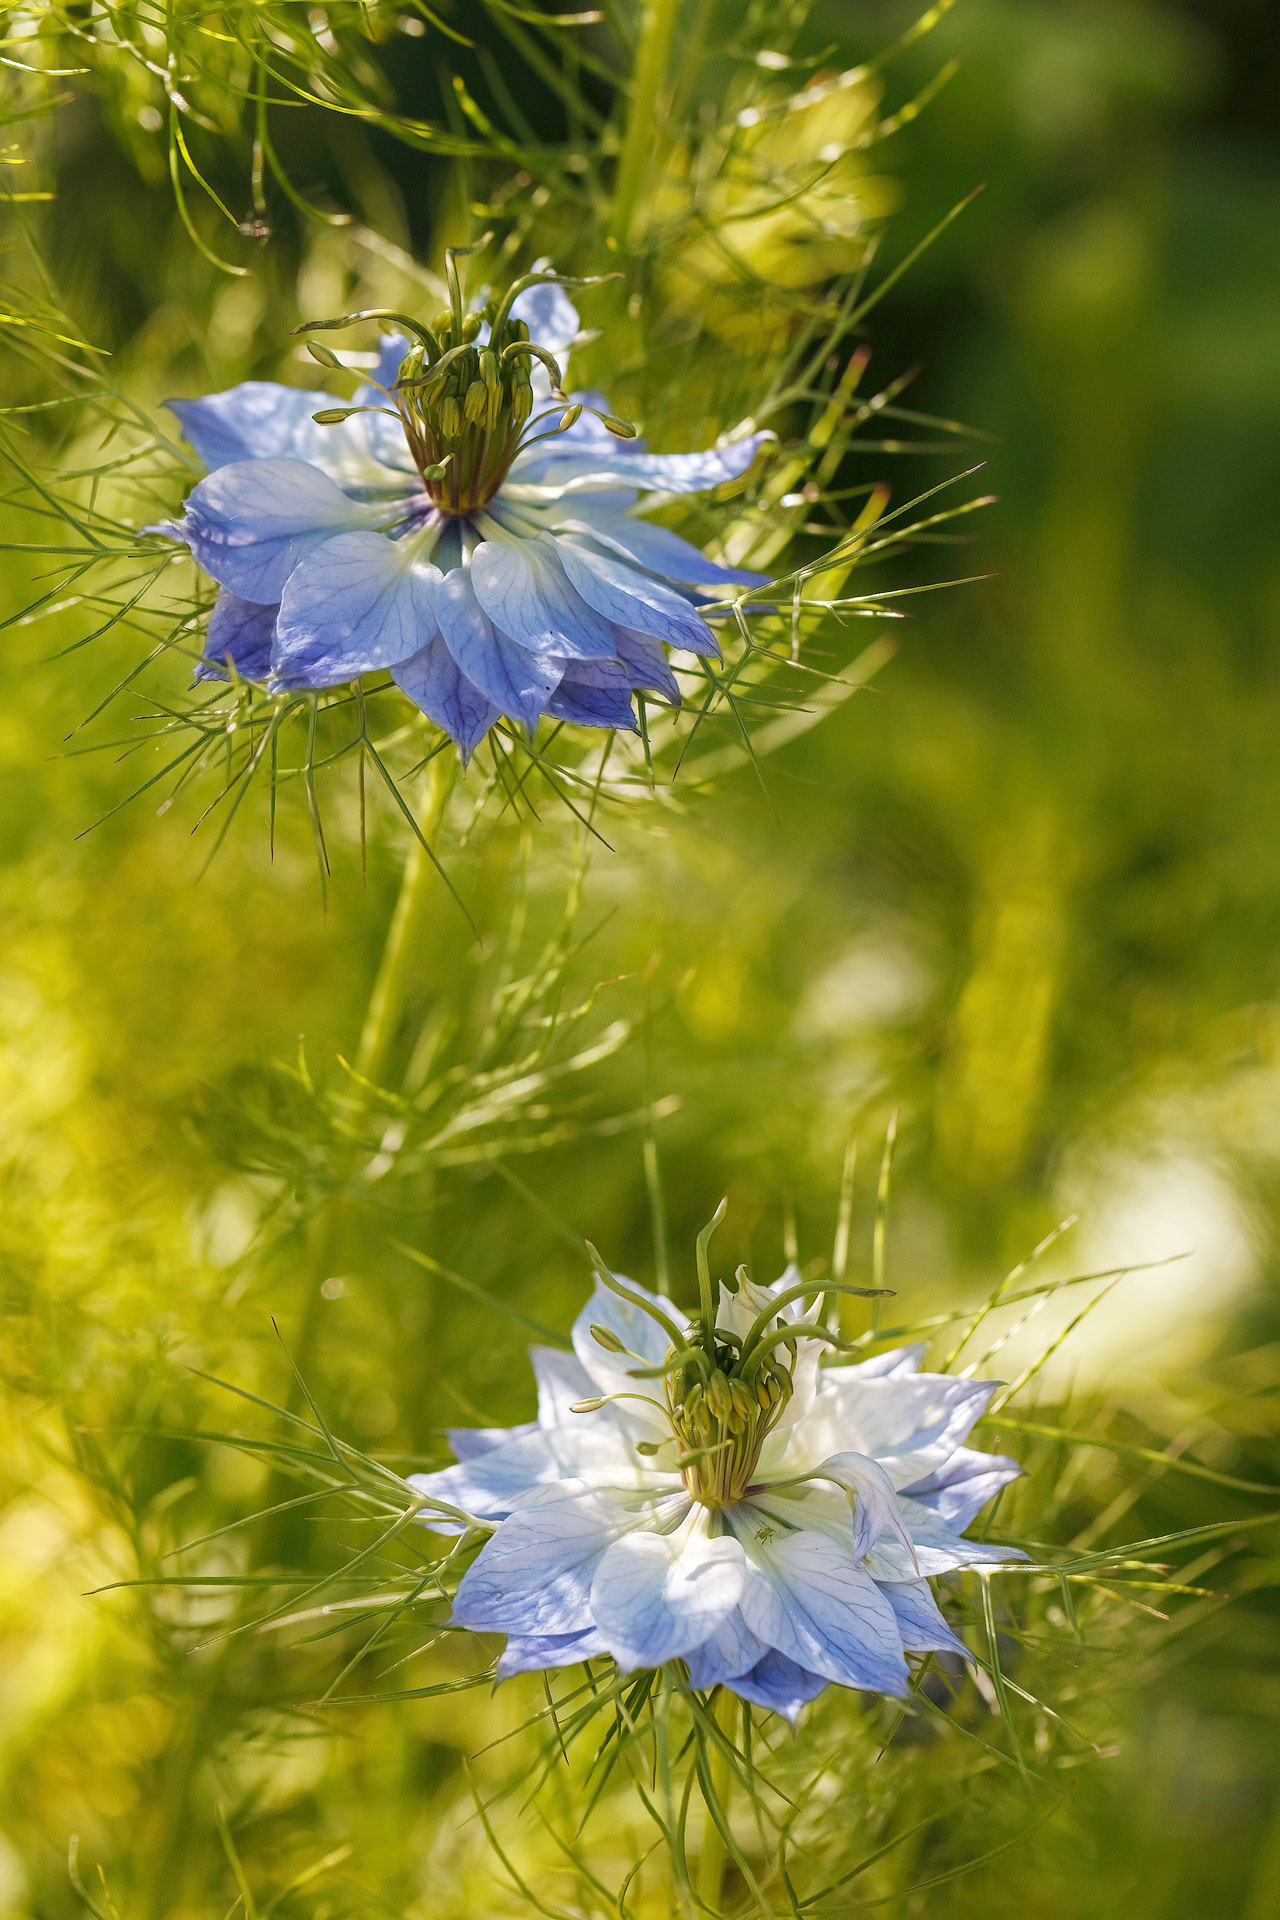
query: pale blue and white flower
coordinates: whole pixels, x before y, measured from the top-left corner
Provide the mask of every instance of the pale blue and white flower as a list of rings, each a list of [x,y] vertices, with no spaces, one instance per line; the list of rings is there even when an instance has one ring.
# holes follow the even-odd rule
[[[719,658],[719,643],[702,609],[761,581],[761,575],[719,565],[674,532],[637,517],[664,499],[741,481],[769,436],[755,431],[701,453],[651,454],[595,393],[562,391],[563,369],[580,322],[560,283],[546,274],[527,276],[498,305],[464,316],[459,299],[430,325],[386,339],[374,375],[352,403],[257,380],[205,399],[169,402],[187,439],[209,468],[170,529],[220,588],[198,677],[236,676],[281,690],[322,690],[383,670],[457,744],[465,760],[501,716],[533,733],[542,717],[589,727],[634,728],[637,690],[678,705],[681,694],[666,651]]]
[[[669,1300],[626,1282],[601,1282],[572,1330],[573,1352],[535,1346],[531,1354],[538,1390],[537,1420],[514,1429],[452,1432],[457,1465],[412,1479],[428,1526],[447,1532],[468,1525],[491,1533],[455,1595],[453,1624],[509,1636],[497,1670],[503,1675],[609,1656],[625,1671],[682,1661],[694,1689],[722,1687],[791,1719],[830,1683],[895,1696],[908,1691],[910,1655],[966,1652],[936,1603],[929,1580],[967,1568],[990,1568],[1025,1556],[1013,1549],[962,1537],[977,1514],[1021,1470],[1012,1460],[970,1449],[964,1442],[992,1395],[994,1384],[921,1371],[922,1347],[900,1348],[854,1364],[819,1366],[827,1340],[795,1268],[770,1287],[754,1286],[740,1269],[736,1290],[721,1287],[712,1335]]]

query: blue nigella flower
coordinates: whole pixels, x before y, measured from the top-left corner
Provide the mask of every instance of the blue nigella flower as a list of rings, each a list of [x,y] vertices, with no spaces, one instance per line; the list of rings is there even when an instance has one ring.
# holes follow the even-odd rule
[[[282,385],[252,381],[207,399],[169,402],[188,440],[209,468],[172,531],[220,587],[197,676],[213,680],[234,674],[282,690],[323,690],[384,669],[467,757],[501,715],[533,732],[543,714],[585,727],[634,728],[633,692],[641,688],[676,704],[681,696],[664,649],[719,658],[719,645],[699,606],[763,576],[719,566],[674,533],[636,517],[655,497],[709,490],[745,475],[767,435],[758,433],[698,454],[650,454],[595,393],[564,394],[561,367],[580,322],[554,275],[526,275],[498,305],[464,315],[452,261],[453,310],[384,343],[373,380],[347,405]]]
[[[735,1291],[721,1288],[712,1338],[671,1301],[628,1282],[600,1284],[574,1326],[572,1352],[533,1348],[539,1407],[535,1422],[509,1430],[462,1430],[449,1434],[459,1464],[410,1480],[424,1503],[446,1509],[422,1520],[437,1531],[461,1531],[460,1515],[491,1536],[461,1582],[452,1611],[455,1626],[508,1635],[498,1674],[562,1667],[608,1655],[625,1671],[682,1661],[693,1688],[722,1687],[791,1719],[829,1683],[896,1696],[907,1692],[909,1654],[966,1651],[933,1600],[930,1577],[1026,1558],[1017,1549],[962,1537],[978,1513],[1020,1470],[1013,1461],[964,1444],[995,1385],[920,1371],[922,1347],[901,1348],[852,1365],[818,1366],[825,1334],[799,1300],[813,1293],[792,1267],[773,1288],[754,1285],[740,1269]]]

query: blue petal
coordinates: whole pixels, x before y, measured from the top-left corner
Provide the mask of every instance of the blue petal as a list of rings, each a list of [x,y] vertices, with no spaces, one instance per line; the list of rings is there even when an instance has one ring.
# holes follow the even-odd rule
[[[1007,1484],[1022,1474],[1022,1468],[1011,1459],[962,1447],[957,1449],[944,1464],[925,1478],[902,1490],[903,1496],[918,1501],[937,1515],[950,1528],[962,1533],[981,1509]]]
[[[265,681],[269,673],[277,613],[276,605],[262,605],[246,601],[224,588],[219,594],[210,618],[203,655],[195,670],[195,681],[225,681],[229,676],[229,668],[244,680]]]
[[[667,587],[619,561],[566,537],[552,536],[556,554],[577,595],[612,623],[653,635],[671,646],[718,658],[720,649],[709,627],[684,599]]]
[[[677,707],[681,704],[681,691],[660,644],[649,636],[615,629],[615,642],[617,656],[632,688],[655,692]]]
[[[354,404],[376,410],[355,417],[348,423],[351,430],[359,433],[368,457],[382,469],[392,469],[392,474],[383,474],[381,478],[388,479],[397,474],[416,476],[416,468],[406,440],[401,418],[385,411],[393,405],[392,390],[409,343],[403,336],[392,335],[382,342],[372,379],[363,383],[357,391]]]
[[[782,1654],[770,1650],[749,1672],[726,1682],[730,1690],[750,1703],[778,1713],[794,1723],[802,1707],[824,1690],[828,1682],[820,1676],[804,1669]]]
[[[539,448],[545,447],[552,458],[557,457],[555,450],[570,448],[575,450],[617,445],[619,439],[604,424],[599,415],[610,413],[607,397],[596,389],[569,390],[568,400],[581,406],[583,411],[571,426],[546,441],[537,443]],[[635,440],[626,443],[631,447],[637,447],[642,443]]]
[[[483,1454],[537,1430],[534,1422],[511,1428],[471,1428],[446,1430],[445,1437],[458,1462],[467,1462],[478,1458]]]
[[[710,560],[697,548],[669,530],[622,514],[583,511],[577,518],[563,523],[563,530],[584,534],[655,574],[677,582],[706,587],[767,584],[769,576],[752,570],[727,568]]]
[[[376,382],[378,387],[389,391],[397,379],[401,365],[410,343],[404,335],[390,334],[382,338],[379,346],[377,363],[372,371],[372,382]],[[371,391],[376,393],[376,387],[371,386]]]
[[[414,559],[414,541],[393,542],[384,535],[366,531],[332,537],[301,560],[289,578],[282,595],[273,663],[274,682],[284,688],[324,688],[357,678],[361,673],[394,667],[418,652],[435,630],[430,591],[440,576],[434,566]]]
[[[531,339],[556,356],[562,355],[575,339],[580,329],[579,315],[561,285],[545,282],[525,289],[514,301],[511,310],[512,316],[528,325]]]
[[[372,526],[385,517],[385,509],[354,502],[318,468],[297,460],[272,458],[240,461],[222,467],[198,484],[186,501],[184,520],[176,530],[205,572],[243,598],[261,604],[279,602],[290,573],[304,555],[340,532]]]
[[[420,651],[392,669],[394,679],[413,702],[458,745],[464,764],[469,760],[476,746],[499,716],[499,711],[461,671],[438,634]]]
[[[547,712],[551,717],[576,725],[635,731],[636,723],[632,702],[630,681],[624,669],[615,662],[570,662],[558,687],[547,703]]]
[[[467,569],[461,567],[445,575],[434,591],[435,616],[444,642],[460,670],[502,713],[531,729],[535,727],[562,677],[562,665],[526,649],[496,630],[475,598]]]
[[[324,394],[268,382],[250,381],[221,393],[194,400],[170,400],[163,403],[177,416],[184,436],[211,471],[230,463],[255,458],[289,457],[310,461],[323,449],[325,429],[315,423],[311,415],[326,406],[341,404]]]
[[[400,422],[373,415],[357,415],[343,421],[320,425],[313,417],[317,411],[345,403],[323,393],[265,382],[248,382],[226,392],[198,400],[165,402],[178,419],[184,435],[211,471],[248,459],[285,458],[301,460],[344,482],[375,489],[402,485],[397,474],[384,471],[387,465],[409,474],[414,470]],[[386,397],[367,384],[357,395],[355,404],[387,406]]]
[[[577,1633],[535,1636],[511,1636],[498,1663],[497,1672],[499,1678],[506,1678],[519,1673],[559,1668],[606,1655],[607,1651],[599,1634],[592,1628]]]
[[[529,650],[574,659],[609,659],[615,650],[608,624],[573,591],[558,564],[551,542],[511,536],[489,519],[484,524],[485,538],[472,555],[471,572],[473,589],[480,606],[499,630]]]
[[[880,1590],[893,1609],[904,1648],[910,1652],[944,1651],[971,1658],[963,1642],[955,1635],[938,1608],[928,1584],[922,1580],[896,1584],[882,1584]]]

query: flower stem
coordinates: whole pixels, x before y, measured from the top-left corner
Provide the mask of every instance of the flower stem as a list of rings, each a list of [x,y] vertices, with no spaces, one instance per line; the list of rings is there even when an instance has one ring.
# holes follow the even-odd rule
[[[422,838],[414,837],[407,855],[400,890],[371,992],[356,1052],[355,1069],[361,1080],[376,1085],[384,1076],[414,974],[426,915],[432,899],[436,869],[422,842],[429,843],[439,825],[455,778],[456,762],[451,754],[442,751],[431,761],[417,818]],[[290,1349],[297,1374],[305,1378],[314,1355],[319,1330],[321,1290],[341,1250],[348,1209],[347,1195],[340,1187],[321,1208],[313,1226],[307,1294]],[[352,1104],[357,1117],[368,1095],[357,1086]],[[296,1383],[288,1405],[297,1406]]]
[[[453,755],[441,751],[431,762],[418,821],[423,839],[414,838],[407,856],[402,882],[378,972],[372,988],[356,1056],[356,1072],[363,1078],[376,1083],[381,1077],[403,1010],[406,992],[412,977],[436,870],[423,842],[429,843],[438,826],[453,783],[456,763]]]
[[[611,226],[612,237],[622,247],[629,243],[654,144],[658,102],[669,64],[680,0],[646,0],[637,49],[632,87],[617,174]]]
[[[695,1890],[699,1905],[712,1914],[718,1914],[721,1907],[726,1859],[725,1837],[712,1809],[717,1809],[721,1820],[727,1824],[733,1779],[731,1728],[737,1704],[736,1697],[726,1688],[720,1687],[711,1714],[722,1737],[709,1742],[709,1781],[703,1786],[707,1811]]]

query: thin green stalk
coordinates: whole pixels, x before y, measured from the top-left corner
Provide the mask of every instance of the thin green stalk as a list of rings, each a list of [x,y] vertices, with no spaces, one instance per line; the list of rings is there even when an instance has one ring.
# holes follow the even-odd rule
[[[680,0],[646,0],[639,38],[632,87],[618,167],[610,232],[620,247],[629,243],[653,148],[659,101],[668,70]]]
[[[721,1909],[726,1858],[726,1843],[720,1820],[727,1824],[733,1779],[732,1764],[732,1726],[737,1706],[736,1697],[726,1688],[721,1687],[711,1712],[722,1738],[711,1742],[708,1762],[710,1779],[704,1793],[707,1810],[695,1888],[698,1903],[711,1914],[718,1914]],[[719,1814],[720,1822],[714,1815],[713,1806]]]
[[[355,1068],[361,1080],[376,1086],[383,1078],[417,965],[437,869],[426,849],[439,826],[455,776],[456,763],[452,755],[442,751],[431,761],[418,817],[421,839],[414,837],[407,856],[400,889],[357,1046]],[[338,1189],[320,1211],[313,1227],[306,1298],[290,1351],[297,1372],[305,1378],[312,1360],[319,1329],[321,1290],[341,1250],[348,1207],[346,1191]],[[356,1116],[365,1100],[363,1090],[358,1088],[353,1101]],[[298,1389],[295,1381],[289,1404],[295,1406]]]
[[[423,843],[430,842],[439,824],[453,781],[456,762],[451,754],[441,752],[432,761],[427,772],[427,787],[419,817],[422,840],[414,838],[408,852],[401,886],[379,968],[372,989],[356,1055],[356,1071],[364,1080],[379,1082],[403,1011],[407,990],[412,980],[437,871]]]

